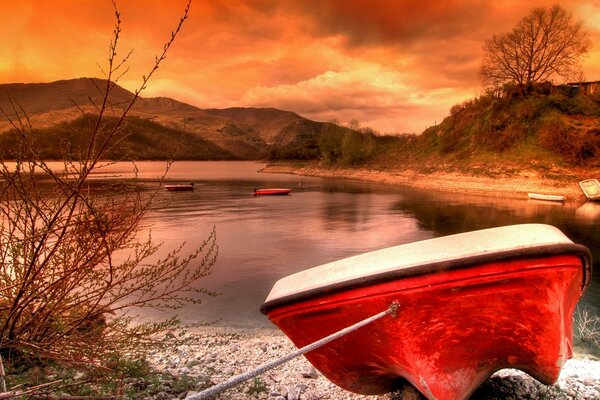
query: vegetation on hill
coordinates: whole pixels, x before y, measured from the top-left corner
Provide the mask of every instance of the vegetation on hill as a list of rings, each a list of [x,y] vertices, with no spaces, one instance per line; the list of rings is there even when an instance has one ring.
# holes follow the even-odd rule
[[[105,154],[108,159],[119,160],[165,160],[174,159],[197,160],[231,160],[240,158],[230,152],[192,133],[163,126],[149,120],[136,117],[128,117],[125,121],[119,139]],[[48,160],[52,159],[56,160],[65,158],[65,150],[72,154],[68,155],[78,160],[83,157],[95,128],[97,116],[88,114],[70,122],[66,122],[47,128],[30,130],[31,139],[36,145],[40,152],[39,156],[43,159]],[[0,136],[0,156],[4,159],[14,159],[16,148],[18,131],[14,129]],[[105,117],[102,123],[106,126],[113,126],[116,122],[116,118]]]
[[[498,98],[490,93],[453,107],[448,117],[443,120],[441,124],[429,128],[420,136],[409,141],[414,145],[404,149],[412,149],[412,154],[433,155],[445,158],[448,162],[459,161],[484,161],[491,155],[508,161],[512,160],[525,162],[546,161],[552,163],[560,162],[576,165],[597,165],[600,154],[600,110],[598,100],[585,96],[570,97],[557,93],[548,95],[512,98]]]

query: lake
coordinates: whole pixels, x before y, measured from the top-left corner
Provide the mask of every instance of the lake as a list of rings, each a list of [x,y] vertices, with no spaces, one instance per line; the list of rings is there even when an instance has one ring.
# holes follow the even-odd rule
[[[424,239],[473,230],[520,223],[544,223],[556,226],[575,242],[589,247],[594,257],[594,274],[592,282],[580,304],[600,314],[600,204],[579,202],[566,204],[427,191],[375,183],[337,179],[311,178],[285,174],[267,174],[259,172],[265,164],[253,162],[175,162],[167,175],[168,183],[196,183],[194,192],[160,192],[152,210],[148,213],[143,223],[151,226],[153,238],[158,242],[164,242],[165,249],[172,248],[185,241],[187,250],[199,246],[215,226],[220,253],[210,276],[199,282],[199,286],[222,293],[218,297],[204,299],[201,305],[188,306],[178,312],[184,323],[214,322],[218,326],[249,328],[274,327],[258,310],[275,281],[289,274],[325,263],[365,252]],[[164,171],[165,162],[141,162],[136,164],[139,169],[139,179],[150,187]],[[124,179],[131,176],[132,163],[118,163],[104,168],[97,178]],[[252,196],[253,189],[259,187],[287,187],[295,189],[290,196]],[[169,315],[156,311],[144,311],[143,318],[152,320]]]

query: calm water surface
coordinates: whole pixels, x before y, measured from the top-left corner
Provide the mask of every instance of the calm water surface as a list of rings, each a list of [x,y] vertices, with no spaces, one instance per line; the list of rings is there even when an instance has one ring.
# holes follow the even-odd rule
[[[275,281],[291,273],[349,256],[390,246],[466,231],[520,223],[544,223],[556,226],[574,241],[589,247],[594,255],[594,278],[581,303],[600,312],[600,204],[582,202],[562,204],[535,201],[420,191],[410,188],[363,182],[258,173],[264,164],[252,162],[176,162],[166,176],[170,183],[195,182],[195,190],[191,192],[161,192],[152,210],[143,222],[151,226],[154,240],[165,243],[165,249],[172,248],[185,241],[189,250],[201,244],[212,228],[216,226],[219,255],[211,275],[199,282],[199,286],[220,292],[216,298],[205,298],[200,305],[189,306],[178,312],[183,321],[189,323],[217,321],[215,325],[234,327],[273,327],[258,310]],[[165,164],[158,162],[137,163],[140,180],[155,181],[164,170]],[[252,190],[259,187],[289,187],[295,189],[290,196],[253,197]],[[120,163],[106,169],[104,174],[112,179],[131,176],[132,164]],[[165,314],[143,311],[146,319],[163,318]]]

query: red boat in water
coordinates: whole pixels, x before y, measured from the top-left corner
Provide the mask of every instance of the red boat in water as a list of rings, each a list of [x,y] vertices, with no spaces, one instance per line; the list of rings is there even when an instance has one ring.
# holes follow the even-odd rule
[[[166,185],[164,186],[167,191],[193,191],[194,189],[194,183],[189,183],[191,184],[182,184]]]
[[[307,354],[306,358],[332,382],[349,391],[369,395],[380,394],[395,390],[409,383],[429,399],[447,400],[466,399],[496,371],[505,368],[518,368],[547,385],[555,382],[565,361],[572,356],[572,314],[591,277],[591,255],[586,247],[575,244],[555,227],[538,224],[525,224],[470,232],[407,244],[360,255],[303,271],[281,279],[275,284],[260,310],[299,347],[303,347],[355,323],[387,309],[393,302],[400,304],[397,316],[387,316]]]
[[[285,195],[289,194],[292,190],[293,189],[283,188],[267,188],[263,189],[254,189],[254,194],[255,196],[262,195]]]

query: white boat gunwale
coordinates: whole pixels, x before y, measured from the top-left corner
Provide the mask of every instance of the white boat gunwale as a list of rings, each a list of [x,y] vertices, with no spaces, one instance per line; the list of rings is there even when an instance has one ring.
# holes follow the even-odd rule
[[[574,254],[582,260],[583,268],[582,291],[586,289],[591,279],[592,263],[591,254],[588,248],[574,243],[555,227],[542,224],[522,224],[481,230],[446,236],[410,243],[378,250],[339,260],[292,274],[277,281],[261,307],[261,312],[265,314],[274,308],[306,299],[392,280],[456,269],[473,267],[488,262],[507,261],[513,259],[536,258],[566,254]],[[414,257],[411,251],[429,256],[423,260],[418,257],[407,262],[402,259]],[[521,236],[516,239],[510,235]]]
[[[541,194],[539,193],[528,193],[528,196],[530,199],[539,200],[551,201],[562,202],[566,200],[566,196],[560,195]]]

